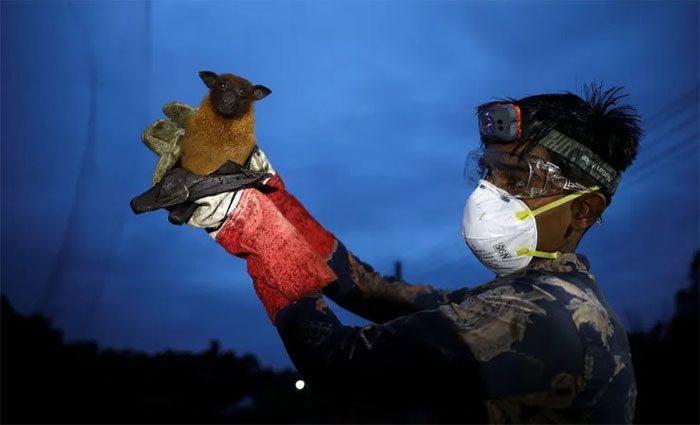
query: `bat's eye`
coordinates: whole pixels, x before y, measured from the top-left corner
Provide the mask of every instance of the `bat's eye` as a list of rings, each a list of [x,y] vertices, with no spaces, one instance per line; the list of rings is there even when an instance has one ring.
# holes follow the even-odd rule
[[[225,90],[227,86],[227,85],[226,81],[222,81],[224,82],[219,83],[219,88],[223,90]]]
[[[243,95],[245,94],[245,90],[242,88],[238,88],[237,90],[237,94],[242,96]]]

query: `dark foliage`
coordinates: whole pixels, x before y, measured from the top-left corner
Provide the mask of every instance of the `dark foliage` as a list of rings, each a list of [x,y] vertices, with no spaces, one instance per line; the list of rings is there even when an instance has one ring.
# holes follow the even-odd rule
[[[635,423],[690,423],[695,424],[700,423],[700,406],[699,335],[699,299],[698,288],[700,264],[700,253],[696,252],[690,271],[691,284],[687,289],[679,291],[676,295],[676,313],[668,324],[658,324],[648,333],[634,333],[629,335],[632,357],[637,380],[638,392],[637,407]]]
[[[212,341],[208,350],[197,354],[169,351],[154,355],[128,351],[100,350],[94,342],[65,343],[61,332],[52,328],[48,319],[38,315],[25,317],[17,313],[4,295],[2,301],[2,358],[1,423],[306,423],[345,422],[341,413],[306,390],[298,391],[293,387],[298,375],[292,370],[275,371],[261,367],[252,355],[237,356],[232,352],[221,352],[218,341]],[[691,269],[691,286],[676,295],[677,312],[668,324],[659,324],[650,333],[634,333],[629,335],[638,389],[636,423],[698,423],[699,377],[698,281],[700,256],[696,253]]]
[[[311,421],[309,391],[297,391],[293,386],[299,375],[290,370],[276,371],[262,368],[255,357],[248,355],[240,357],[231,352],[220,352],[218,341],[212,341],[208,350],[198,354],[169,351],[153,355],[130,351],[100,350],[94,342],[64,343],[62,333],[52,328],[50,322],[40,315],[25,317],[17,313],[4,295],[2,301],[2,423],[274,423]]]

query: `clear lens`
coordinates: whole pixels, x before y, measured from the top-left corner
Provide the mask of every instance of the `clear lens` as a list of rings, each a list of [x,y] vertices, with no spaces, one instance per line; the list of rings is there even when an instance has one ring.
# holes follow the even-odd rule
[[[485,164],[483,158],[483,153],[482,149],[477,149],[470,152],[467,156],[464,171],[464,178],[467,185],[475,187],[481,179],[486,179],[488,175],[488,168]]]
[[[476,186],[479,180],[484,179],[490,182],[514,196],[520,198],[532,198],[557,194],[570,189],[579,190],[582,186],[572,182],[565,177],[559,167],[543,159],[534,157],[520,157],[509,152],[483,148],[479,148],[470,152],[467,156],[464,173],[465,181],[469,186]]]

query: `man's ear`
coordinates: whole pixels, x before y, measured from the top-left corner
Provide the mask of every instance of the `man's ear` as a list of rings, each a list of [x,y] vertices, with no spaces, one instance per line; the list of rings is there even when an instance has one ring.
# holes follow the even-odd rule
[[[604,195],[601,192],[597,191],[582,196],[576,199],[572,203],[572,221],[571,226],[573,229],[582,231],[594,224],[601,216],[607,206],[607,201]]]
[[[253,97],[255,101],[260,100],[271,94],[271,90],[268,88],[262,85],[256,85],[254,86],[253,87]]]
[[[210,71],[201,71],[200,70],[199,75],[202,80],[207,87],[210,88],[214,85],[218,77],[219,76],[215,73]]]

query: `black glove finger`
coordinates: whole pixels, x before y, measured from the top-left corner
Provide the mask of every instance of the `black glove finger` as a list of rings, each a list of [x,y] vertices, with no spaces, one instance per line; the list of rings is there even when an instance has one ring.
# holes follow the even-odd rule
[[[170,184],[168,185],[163,185],[158,194],[156,201],[161,208],[164,208],[181,204],[188,201],[190,193],[187,186],[180,184]]]
[[[181,225],[188,222],[194,212],[200,205],[193,202],[189,202],[166,208],[170,211],[168,218],[169,222],[176,225]]]
[[[161,186],[157,185],[152,187],[148,190],[140,195],[133,198],[130,203],[131,208],[134,214],[139,214],[155,210],[161,208],[161,207],[157,201],[159,191]]]
[[[254,184],[254,188],[263,193],[266,194],[272,193],[277,191],[278,189],[276,188],[263,183],[261,179],[260,181],[258,181]]]

